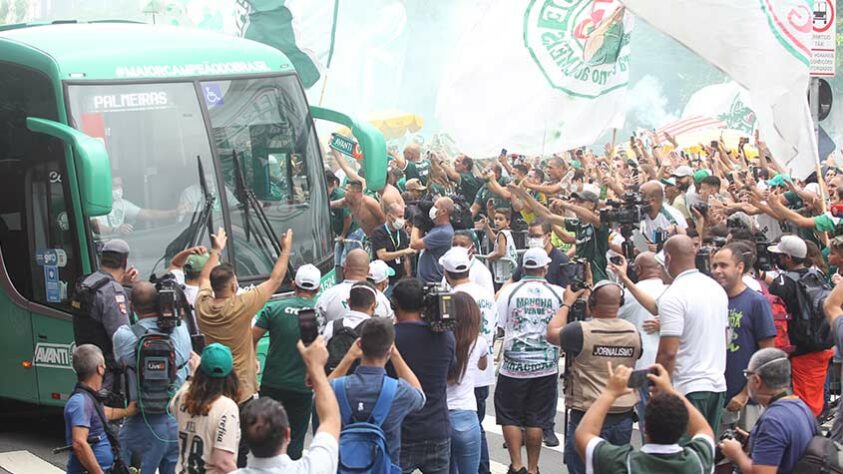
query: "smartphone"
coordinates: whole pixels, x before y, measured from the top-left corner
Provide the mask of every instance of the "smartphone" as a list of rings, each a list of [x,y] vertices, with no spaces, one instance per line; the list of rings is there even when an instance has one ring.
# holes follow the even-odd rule
[[[719,145],[719,142],[716,140],[712,140],[710,145],[711,147],[712,148],[717,149]]]
[[[732,174],[733,173],[727,173],[725,176],[727,180],[730,184],[734,184],[734,178]]]
[[[618,256],[614,256],[610,257],[610,262],[616,265],[621,265],[622,263],[622,257]]]
[[[656,368],[648,368],[646,369],[634,370],[631,374],[627,384],[628,388],[641,388],[647,386],[652,386],[653,382],[648,379],[647,376],[649,374],[657,374]]]
[[[312,308],[306,308],[300,310],[298,314],[300,334],[302,342],[306,345],[311,344],[317,337],[319,333],[319,327],[316,317],[316,311]]]
[[[506,148],[502,148],[500,155],[501,156],[506,156],[508,152]]]

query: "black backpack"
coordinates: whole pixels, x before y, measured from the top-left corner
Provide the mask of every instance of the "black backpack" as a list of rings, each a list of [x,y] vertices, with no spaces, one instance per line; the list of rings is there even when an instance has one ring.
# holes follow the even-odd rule
[[[170,335],[156,330],[148,330],[139,324],[134,324],[132,330],[138,339],[136,347],[136,363],[134,371],[136,376],[137,386],[137,399],[139,410],[144,414],[167,414],[169,402],[176,389],[177,372],[181,367],[176,367],[175,348]]]
[[[843,447],[839,444],[831,439],[821,435],[814,435],[811,440],[806,452],[803,456],[796,464],[792,472],[795,474],[843,474]]]
[[[346,327],[343,323],[343,317],[333,321],[333,333],[331,338],[327,343],[327,349],[329,353],[329,357],[326,366],[326,373],[330,374],[339,364],[357,339],[359,338],[359,331],[355,328]]]
[[[792,344],[796,346],[798,350],[809,352],[819,352],[833,347],[834,343],[833,335],[828,322],[825,316],[823,306],[832,289],[821,272],[812,268],[801,274],[794,272],[786,272],[784,276],[796,282],[797,288],[797,302],[799,309],[798,314],[792,314],[788,329],[788,333]]]

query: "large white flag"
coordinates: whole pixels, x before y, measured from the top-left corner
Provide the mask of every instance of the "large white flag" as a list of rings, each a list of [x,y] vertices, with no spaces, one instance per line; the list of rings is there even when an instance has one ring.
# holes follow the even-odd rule
[[[808,0],[621,0],[634,14],[675,39],[726,73],[736,82],[748,90],[762,138],[766,141],[775,159],[798,178],[804,178],[814,170],[817,159],[817,148],[806,94],[809,83],[810,45],[812,30],[812,2]]]
[[[454,59],[446,70],[440,85],[436,106],[436,115],[444,130],[451,134],[465,153],[479,157],[496,155],[502,147],[525,154],[543,154],[592,144],[610,128],[622,128],[629,71],[629,45],[631,18],[615,0],[484,0],[476,2],[477,22],[466,26],[464,35],[455,47]]]

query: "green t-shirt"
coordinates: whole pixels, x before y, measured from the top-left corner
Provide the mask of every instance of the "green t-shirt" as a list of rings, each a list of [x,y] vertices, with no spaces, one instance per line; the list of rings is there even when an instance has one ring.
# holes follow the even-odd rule
[[[469,172],[459,173],[460,179],[458,187],[458,193],[462,196],[466,203],[473,203],[479,190],[484,184],[482,179]]]
[[[406,166],[404,170],[405,176],[407,180],[414,179],[419,179],[423,185],[427,185],[431,165],[429,161],[425,159],[421,159],[418,161],[406,161]]]
[[[641,450],[637,450],[628,444],[620,446],[613,445],[603,439],[599,440],[593,450],[592,457],[585,462],[591,462],[594,473],[611,473],[615,474],[630,473],[649,473],[706,474],[712,471],[714,460],[714,447],[712,438],[697,436],[682,447],[678,445],[645,445]],[[596,442],[592,440],[589,444]]]
[[[481,213],[485,214],[486,210],[486,204],[489,199],[492,199],[496,209],[504,208],[508,208],[511,206],[511,202],[494,193],[489,189],[487,184],[484,183],[477,193],[473,204],[479,205],[481,209]],[[507,185],[509,181],[506,177],[502,176],[497,182],[503,187]]]
[[[335,235],[338,236],[342,233],[344,220],[351,212],[347,206],[337,209],[330,209],[331,223],[331,228]],[[341,188],[337,186],[331,193],[329,197],[331,201],[342,199],[345,195],[345,191]],[[349,228],[349,233],[350,233],[357,228],[356,221],[352,220],[351,226]]]
[[[603,224],[598,228],[591,224],[584,223],[577,219],[566,219],[566,229],[570,232],[574,232],[576,236],[576,257],[590,262],[593,280],[594,283],[608,279],[606,271],[607,263],[607,259],[606,254],[608,250],[610,229],[608,225]]]
[[[821,232],[832,232],[836,236],[838,232],[837,227],[841,220],[832,216],[830,212],[825,213],[825,214],[815,217],[814,221],[815,225],[815,230]]]
[[[299,310],[305,308],[315,308],[316,299],[307,299],[299,297],[293,297],[287,299],[269,302],[258,314],[255,325],[269,332],[270,342],[262,377],[261,384],[272,388],[304,393],[310,393],[311,389],[305,385],[305,366],[298,352],[296,345],[300,337],[298,314]]]

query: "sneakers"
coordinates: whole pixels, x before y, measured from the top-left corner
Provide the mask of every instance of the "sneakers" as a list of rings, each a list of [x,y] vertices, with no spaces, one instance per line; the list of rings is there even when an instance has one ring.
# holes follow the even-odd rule
[[[546,430],[544,433],[544,444],[548,447],[556,447],[560,445],[560,441],[553,430]]]
[[[513,469],[512,465],[510,465],[507,474],[528,474],[528,470],[525,466],[521,466],[523,467],[517,471]]]

